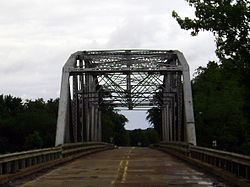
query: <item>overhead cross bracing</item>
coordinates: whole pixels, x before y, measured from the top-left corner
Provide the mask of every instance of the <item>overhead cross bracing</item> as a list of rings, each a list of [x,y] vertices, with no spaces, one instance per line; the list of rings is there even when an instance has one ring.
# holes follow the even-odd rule
[[[126,107],[129,109],[157,106],[162,109],[162,136],[164,141],[184,141],[184,139],[191,143],[196,144],[195,137],[191,90],[189,72],[189,68],[183,55],[178,51],[156,50],[110,50],[106,51],[83,51],[72,54],[63,69],[61,92],[60,98],[56,144],[61,144],[65,142],[92,141],[101,141],[101,118],[100,105],[111,105],[115,107]],[[184,121],[188,128],[183,126]]]
[[[155,98],[156,94],[163,89],[163,82],[164,72],[175,72],[177,75],[182,69],[175,55],[167,51],[128,51],[84,51],[83,63],[79,63],[74,67],[70,68],[70,75],[78,75],[91,73],[94,77],[93,83],[98,89],[94,91],[97,92],[102,96],[102,100],[100,104],[105,103],[119,107],[127,107],[130,109],[142,107],[155,106],[158,104]],[[83,92],[88,97],[90,97],[91,92]],[[86,80],[83,86],[87,87]],[[92,103],[96,100],[93,97]]]

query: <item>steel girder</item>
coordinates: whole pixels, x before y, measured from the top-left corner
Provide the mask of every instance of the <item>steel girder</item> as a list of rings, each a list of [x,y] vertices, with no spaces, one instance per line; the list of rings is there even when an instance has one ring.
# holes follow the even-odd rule
[[[93,141],[101,141],[101,115],[99,106],[103,104],[108,104],[117,107],[126,107],[131,110],[135,108],[157,106],[162,109],[162,117],[163,141],[186,141],[196,145],[195,127],[194,122],[192,98],[190,78],[188,65],[182,53],[178,51],[156,50],[108,50],[106,51],[82,51],[72,54],[66,63],[63,68],[60,98],[57,126],[56,145],[64,144],[66,142]]]

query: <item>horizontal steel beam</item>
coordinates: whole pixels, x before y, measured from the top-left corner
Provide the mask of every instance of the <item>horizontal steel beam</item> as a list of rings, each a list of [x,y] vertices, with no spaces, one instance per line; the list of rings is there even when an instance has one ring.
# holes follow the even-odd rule
[[[94,73],[98,74],[113,73],[122,73],[126,74],[136,72],[156,73],[171,72],[182,72],[182,66],[178,66],[174,67],[168,67],[156,69],[145,69],[147,68],[141,69],[126,69],[128,68],[120,69],[103,69],[87,68],[83,69],[77,68],[70,68],[69,71],[71,75],[75,74],[84,73]]]
[[[132,50],[134,49],[130,50],[123,49],[119,50],[112,50],[94,51],[84,51],[83,50],[82,55],[89,57],[87,56],[104,56],[111,55],[115,57],[118,55],[141,55],[139,56],[148,55],[158,55],[156,56],[165,55],[163,56],[170,55],[175,55],[175,51],[171,50],[145,50],[147,49],[139,50],[138,49]]]

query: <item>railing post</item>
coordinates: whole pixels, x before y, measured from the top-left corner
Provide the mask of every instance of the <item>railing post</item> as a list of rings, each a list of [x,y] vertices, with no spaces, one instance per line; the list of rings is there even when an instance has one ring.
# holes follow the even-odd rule
[[[0,163],[0,175],[4,174],[3,173],[3,163]]]
[[[11,161],[9,162],[7,162],[6,165],[6,172],[7,174],[11,173],[12,169],[12,165]]]

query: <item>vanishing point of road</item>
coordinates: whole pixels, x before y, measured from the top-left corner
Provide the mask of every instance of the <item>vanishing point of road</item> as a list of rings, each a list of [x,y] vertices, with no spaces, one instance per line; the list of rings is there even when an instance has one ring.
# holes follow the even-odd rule
[[[192,167],[186,163],[160,151],[148,148],[130,147],[122,147],[120,148],[106,151],[82,157],[74,161],[70,162],[47,173],[38,177],[32,181],[28,182],[22,185],[27,187],[32,186],[38,187],[51,186],[120,186],[152,186],[156,187],[171,186],[225,186],[216,179]]]

